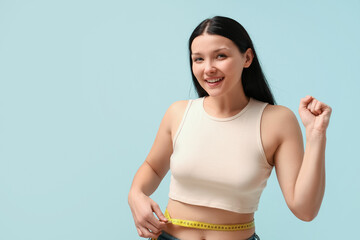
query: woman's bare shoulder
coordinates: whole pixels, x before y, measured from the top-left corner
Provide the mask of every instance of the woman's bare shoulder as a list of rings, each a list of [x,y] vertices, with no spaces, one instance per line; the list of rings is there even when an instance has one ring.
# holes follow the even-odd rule
[[[170,108],[176,111],[182,110],[186,110],[185,109],[190,100],[179,100],[181,101],[177,101],[171,104],[172,105],[168,108]]]
[[[294,131],[298,131],[300,127],[296,116],[294,112],[289,108],[285,106],[279,105],[270,105],[269,103],[265,109],[263,115],[264,122],[270,123],[266,125],[271,126],[271,128],[273,133],[280,137],[285,137],[282,135],[290,133],[294,133]]]
[[[186,109],[188,104],[190,100],[179,100],[181,101],[177,101],[171,104],[167,112],[168,117],[171,131],[171,134],[173,137],[178,128],[180,124]]]
[[[281,105],[274,105],[268,104],[264,111],[264,115],[271,121],[274,121],[282,123],[290,121],[296,120],[296,117],[293,111],[289,108],[285,106]]]
[[[171,119],[177,119],[178,117],[183,115],[189,102],[189,100],[179,100],[181,101],[177,101],[171,104],[167,111],[167,112],[171,117]]]

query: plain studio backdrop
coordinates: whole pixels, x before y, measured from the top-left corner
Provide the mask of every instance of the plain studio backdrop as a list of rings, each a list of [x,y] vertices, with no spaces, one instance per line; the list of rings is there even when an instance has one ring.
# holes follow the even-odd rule
[[[263,194],[255,217],[257,233],[265,240],[341,239],[351,237],[358,232],[360,194],[359,179],[360,162],[359,155],[359,109],[358,104],[360,83],[360,1],[229,1],[165,1],[73,0],[57,1],[35,0],[0,0],[0,240],[56,240],[139,239],[127,201],[128,192],[134,175],[149,151],[164,113],[174,101],[196,97],[191,81],[188,57],[187,41],[192,31],[203,19],[217,15],[227,16],[236,19],[248,30],[278,104],[289,107],[296,115],[301,125],[298,110],[300,98],[312,95],[331,106],[333,111],[327,134],[326,162],[327,184],[324,200],[317,218],[311,222],[303,222],[295,217],[286,206],[274,170]],[[167,203],[170,177],[168,173],[153,198],[164,211]]]

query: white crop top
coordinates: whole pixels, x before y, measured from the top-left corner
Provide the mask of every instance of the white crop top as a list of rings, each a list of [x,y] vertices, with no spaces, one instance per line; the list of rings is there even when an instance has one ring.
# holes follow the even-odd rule
[[[272,166],[267,162],[261,141],[260,130],[260,122],[263,111],[267,103],[251,98],[247,105],[236,115],[226,118],[216,118],[206,113],[203,107],[204,97],[189,101],[179,128],[173,140],[173,153],[170,160],[171,179],[169,197],[175,200],[190,204],[218,208],[240,213],[251,213],[257,210],[260,196],[272,171]]]

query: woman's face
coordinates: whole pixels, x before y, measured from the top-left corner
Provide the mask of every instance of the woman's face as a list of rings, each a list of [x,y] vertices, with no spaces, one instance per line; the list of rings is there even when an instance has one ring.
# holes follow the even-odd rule
[[[236,45],[229,39],[219,35],[204,34],[195,38],[192,43],[191,46],[192,70],[199,83],[210,96],[218,96],[236,91],[242,91],[241,75],[244,67],[250,66],[252,58],[252,52],[250,48],[243,54],[239,51]]]

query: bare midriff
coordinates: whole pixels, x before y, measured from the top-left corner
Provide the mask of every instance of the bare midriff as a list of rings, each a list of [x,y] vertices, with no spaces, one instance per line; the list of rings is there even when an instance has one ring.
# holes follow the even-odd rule
[[[188,204],[171,199],[169,199],[167,209],[171,217],[171,218],[203,222],[215,224],[239,224],[251,222],[254,218],[254,213],[240,213],[214,208],[207,207]],[[175,225],[168,223],[164,231],[182,240],[216,240],[220,239],[225,240],[242,240],[247,239],[253,235],[255,231],[255,228],[237,231],[217,231],[189,228]]]

